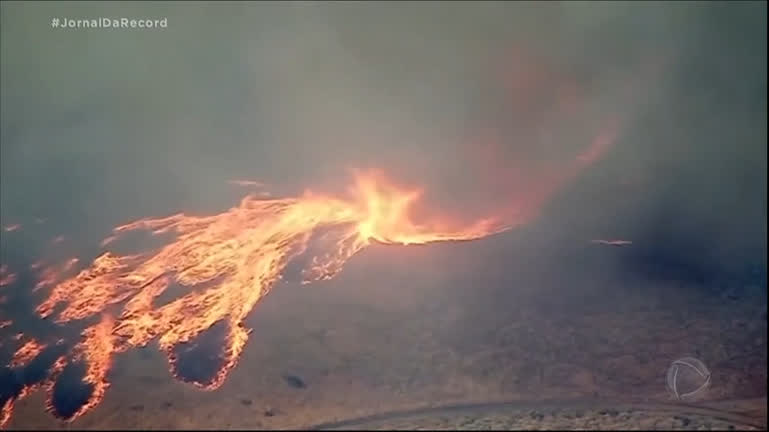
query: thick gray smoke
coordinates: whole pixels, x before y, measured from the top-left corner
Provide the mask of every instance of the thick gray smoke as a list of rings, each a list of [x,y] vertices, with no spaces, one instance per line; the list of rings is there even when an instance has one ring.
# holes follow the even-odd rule
[[[0,263],[20,276],[0,297],[0,337],[19,332],[40,340],[79,341],[82,321],[61,326],[34,313],[46,289],[35,291],[31,264],[44,256],[43,267],[77,255],[81,269],[89,265],[113,227],[139,218],[220,212],[237,203],[247,190],[228,184],[230,180],[261,180],[275,196],[295,195],[306,188],[337,193],[350,182],[350,168],[379,168],[399,183],[424,186],[430,208],[461,218],[527,214],[529,225],[478,241],[417,247],[375,246],[356,256],[334,280],[299,290],[289,275],[256,309],[247,326],[257,330],[225,400],[249,415],[209,416],[199,400],[132,373],[150,367],[135,358],[109,372],[116,388],[152,387],[157,408],[185,427],[196,424],[186,417],[184,405],[215,423],[228,416],[266,427],[274,420],[306,418],[301,411],[280,406],[291,398],[313,413],[324,412],[318,392],[284,396],[265,377],[299,373],[313,383],[351,383],[334,394],[357,397],[363,376],[382,383],[397,375],[383,370],[407,370],[408,385],[392,385],[399,406],[422,391],[423,384],[446,370],[439,358],[483,376],[483,381],[450,377],[442,395],[482,394],[485,383],[529,397],[545,381],[543,363],[553,363],[559,398],[573,361],[593,370],[604,364],[587,357],[600,351],[621,361],[631,380],[620,392],[641,397],[636,381],[662,387],[665,378],[635,373],[662,368],[673,350],[692,350],[714,370],[714,379],[765,396],[766,313],[745,312],[724,302],[724,316],[694,307],[685,296],[694,293],[722,305],[706,288],[720,288],[747,274],[761,282],[738,280],[752,306],[766,301],[767,135],[766,2],[175,2],[4,2],[0,2],[0,226],[22,225],[19,230],[0,230]],[[219,348],[221,321],[179,362],[181,376],[203,380],[220,365],[207,350]],[[0,366],[0,406],[42,375],[64,347],[57,345],[22,373]],[[73,414],[86,398],[77,372],[72,368],[56,384],[53,404],[60,414]],[[64,29],[51,24],[102,18],[164,20],[168,27],[153,29]],[[655,329],[690,339],[654,358],[644,351],[630,357],[635,345],[657,344],[642,322],[661,316],[670,316]],[[116,397],[104,403],[150,423],[153,410]],[[717,336],[710,320],[721,319],[731,330],[709,358],[697,352]],[[617,376],[612,365],[605,374],[574,373],[590,392]],[[33,430],[38,414],[20,407],[18,424]],[[257,402],[240,397],[257,391],[270,403],[262,419]],[[560,317],[590,315],[577,332]],[[631,241],[623,248],[591,243],[595,239]],[[0,348],[0,364],[11,362],[10,343]],[[172,286],[155,305],[187,291]],[[110,424],[131,425],[105,408]],[[332,403],[351,413],[364,398],[354,403]],[[754,365],[744,360],[752,350],[763,354]],[[472,360],[474,351],[496,361]],[[752,322],[735,331],[743,314]],[[660,314],[627,314],[663,308]],[[662,274],[665,283],[646,283]]]
[[[35,217],[47,218],[53,230],[92,245],[112,226],[136,218],[185,211],[214,211],[234,203],[238,193],[226,181],[243,178],[266,181],[277,193],[344,184],[350,167],[376,167],[427,187],[450,207],[509,200],[503,187],[489,192],[485,168],[474,149],[486,130],[496,131],[493,156],[507,172],[531,170],[535,156],[571,160],[610,121],[618,121],[622,130],[606,157],[560,190],[543,214],[548,241],[584,243],[597,236],[629,238],[646,255],[661,254],[703,265],[740,265],[750,258],[766,256],[766,3],[544,3],[498,2],[351,3],[249,2],[239,4],[2,2],[2,98],[0,198],[2,224],[31,224]],[[154,30],[54,29],[50,23],[53,18],[168,18],[168,27]],[[576,89],[576,111],[560,111],[550,91]],[[527,189],[524,175],[517,188]]]

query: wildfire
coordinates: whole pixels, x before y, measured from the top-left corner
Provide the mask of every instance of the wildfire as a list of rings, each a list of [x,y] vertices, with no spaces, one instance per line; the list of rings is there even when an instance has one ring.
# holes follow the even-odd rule
[[[473,240],[510,229],[527,220],[519,215],[513,220],[487,218],[468,224],[458,224],[443,217],[421,218],[418,222],[411,213],[423,194],[422,189],[395,185],[379,172],[355,172],[355,181],[344,198],[307,192],[296,198],[260,199],[258,195],[248,195],[236,206],[220,214],[200,217],[178,214],[163,218],[138,220],[115,228],[104,246],[134,230],[147,230],[154,234],[175,234],[175,239],[153,252],[135,255],[119,255],[108,251],[96,258],[90,266],[71,277],[66,276],[77,262],[74,258],[57,267],[49,267],[42,271],[35,290],[51,285],[50,295],[35,309],[42,318],[54,317],[57,324],[101,316],[101,320],[84,331],[81,342],[74,348],[73,361],[86,363],[84,383],[91,387],[90,399],[68,419],[73,420],[99,403],[109,385],[107,378],[113,355],[155,341],[169,360],[172,374],[178,377],[175,348],[194,339],[216,324],[225,324],[227,331],[221,354],[221,368],[210,381],[192,383],[206,390],[217,389],[236,365],[251,332],[244,323],[249,312],[280,278],[287,265],[300,256],[308,258],[302,269],[302,283],[332,278],[351,257],[374,242],[406,245],[445,241]],[[154,301],[173,284],[186,290],[180,297],[159,306]],[[26,344],[17,354],[19,358],[37,355],[42,348]],[[602,137],[588,151],[591,160],[607,144]],[[3,418],[9,419],[14,401],[8,401],[3,408]],[[576,166],[584,165],[585,157],[575,160]],[[112,310],[119,312],[111,319]],[[56,364],[61,368],[65,359]]]
[[[44,388],[49,395],[46,401],[46,407],[47,411],[54,412],[52,401],[53,390],[59,375],[66,365],[66,357],[60,356],[51,367],[47,379],[37,383],[23,387],[15,397],[8,398],[0,407],[0,427],[4,427],[8,422],[12,415],[15,403],[23,399],[35,391],[40,388]]]
[[[309,257],[302,271],[303,282],[332,278],[348,259],[375,241],[387,244],[421,244],[439,241],[475,239],[505,230],[511,227],[493,219],[484,219],[464,227],[439,217],[418,222],[413,219],[412,208],[422,195],[422,189],[396,186],[379,172],[356,173],[354,183],[346,197],[341,198],[307,192],[297,198],[263,199],[263,194],[248,195],[238,205],[218,215],[201,217],[178,214],[165,218],[140,220],[115,228],[105,245],[131,231],[148,230],[155,234],[176,234],[174,241],[151,253],[123,256],[108,251],[96,258],[91,265],[73,276],[66,276],[78,261],[72,258],[59,266],[43,267],[41,261],[32,266],[39,278],[34,290],[50,286],[51,292],[35,311],[43,318],[51,317],[62,306],[54,320],[59,323],[101,316],[101,321],[83,331],[81,342],[75,346],[72,361],[86,364],[83,382],[91,387],[91,397],[68,420],[75,419],[100,402],[109,385],[107,378],[113,355],[155,340],[168,357],[174,376],[178,360],[174,348],[197,337],[217,323],[226,324],[227,334],[221,354],[222,366],[210,381],[193,383],[207,390],[218,388],[237,362],[251,332],[243,322],[254,306],[274,285],[289,262],[301,255]],[[30,340],[14,356],[13,367],[19,367],[39,355],[46,346]],[[186,288],[183,295],[161,306],[153,303],[171,284]],[[30,392],[32,388],[26,388],[3,405],[3,419],[9,420],[14,402]],[[119,308],[115,319],[106,312],[114,307]],[[322,245],[318,253],[308,252],[317,243]],[[66,360],[61,359],[55,365],[58,373]]]
[[[30,339],[17,350],[8,366],[13,369],[23,368],[39,355],[47,346],[39,342],[34,339]],[[6,423],[10,420],[16,401],[21,400],[39,388],[40,383],[22,387],[17,395],[10,397],[0,405],[0,427],[4,427]]]
[[[60,266],[43,268],[43,263],[41,262],[35,262],[30,266],[30,270],[38,270],[44,268],[40,272],[37,282],[33,290],[34,293],[45,287],[54,285],[59,279],[60,281],[62,275],[70,271],[79,261],[77,258],[71,258]]]
[[[169,360],[172,374],[178,377],[177,347],[193,341],[215,325],[224,325],[226,334],[220,355],[221,367],[209,381],[192,383],[206,390],[217,389],[235,367],[251,332],[244,322],[255,305],[273,288],[290,262],[299,261],[303,284],[336,276],[350,258],[373,243],[409,245],[445,241],[469,241],[509,230],[532,219],[556,189],[603,155],[617,136],[618,124],[612,124],[598,135],[591,145],[568,164],[531,181],[527,172],[495,169],[500,160],[490,151],[486,173],[500,176],[494,183],[519,192],[516,201],[505,203],[489,217],[463,224],[442,215],[414,215],[424,194],[421,188],[398,186],[380,172],[357,172],[347,195],[337,196],[308,192],[293,198],[271,198],[262,183],[249,180],[231,180],[230,184],[256,189],[236,206],[213,216],[172,215],[167,217],[142,219],[117,227],[101,244],[104,249],[127,233],[140,230],[169,235],[171,240],[154,251],[125,256],[106,250],[87,267],[74,274],[77,258],[54,267],[39,261],[29,267],[38,275],[34,291],[50,287],[50,294],[36,307],[37,314],[61,324],[88,319],[99,321],[84,330],[71,355],[58,357],[46,380],[34,385],[48,390],[48,404],[53,413],[52,394],[57,377],[67,364],[82,363],[86,366],[82,382],[91,388],[90,398],[67,419],[71,421],[99,404],[109,386],[108,377],[114,355],[156,341]],[[13,361],[20,365],[38,356],[46,346],[27,343],[18,350]],[[30,393],[30,385],[2,403],[1,428],[10,418],[15,401]],[[158,298],[171,287],[183,289],[181,295],[159,305]],[[15,276],[0,266],[0,285],[13,283]],[[51,243],[61,243],[65,238],[59,235]]]
[[[46,346],[33,339],[32,338],[16,351],[10,364],[10,368],[17,368],[25,366],[39,354],[41,353]]]
[[[75,349],[75,360],[86,363],[86,372],[84,381],[92,387],[92,392],[88,401],[73,414],[71,418],[76,418],[101,402],[109,385],[107,378],[107,374],[111,365],[112,355],[115,349],[114,344],[114,338],[112,334],[114,321],[109,315],[104,315],[101,321],[83,332],[83,340]]]

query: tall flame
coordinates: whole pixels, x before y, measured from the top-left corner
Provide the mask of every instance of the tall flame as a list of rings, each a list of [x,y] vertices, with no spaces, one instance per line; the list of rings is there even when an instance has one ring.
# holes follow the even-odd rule
[[[163,218],[148,218],[118,226],[102,244],[107,245],[129,232],[146,229],[154,234],[175,234],[174,240],[151,253],[122,255],[107,251],[74,276],[63,278],[77,263],[76,258],[42,271],[36,289],[52,285],[51,294],[35,309],[42,318],[54,317],[58,324],[100,316],[100,321],[84,331],[82,340],[75,348],[74,361],[86,363],[84,382],[91,387],[91,398],[68,419],[73,420],[99,403],[109,385],[107,378],[113,355],[155,340],[168,357],[172,373],[178,377],[178,360],[175,348],[193,340],[219,322],[225,325],[226,335],[221,354],[221,367],[211,380],[192,383],[206,390],[217,389],[236,365],[251,332],[245,325],[246,317],[260,299],[268,293],[292,260],[301,256],[308,258],[301,269],[303,283],[332,278],[351,257],[374,242],[406,245],[445,241],[473,240],[510,229],[526,220],[524,216],[482,219],[470,224],[458,224],[439,216],[417,221],[412,214],[423,190],[396,185],[379,172],[355,172],[355,181],[344,198],[306,192],[298,198],[261,199],[249,194],[235,207],[214,216],[194,216],[178,214]],[[572,166],[577,169],[594,160],[607,146],[606,137],[600,137]],[[157,298],[173,285],[184,289],[183,295],[158,306]],[[13,400],[3,406],[5,422],[9,419]],[[115,318],[110,318],[113,310],[119,311]]]
[[[93,318],[97,323],[86,328],[72,355],[58,357],[46,381],[26,387],[0,403],[0,428],[10,419],[14,402],[28,394],[34,386],[47,388],[49,409],[54,411],[52,394],[56,379],[68,363],[85,363],[84,383],[91,388],[90,399],[67,419],[73,420],[99,403],[109,386],[108,377],[113,355],[155,341],[168,358],[173,375],[179,376],[178,346],[193,341],[217,323],[226,329],[219,370],[211,379],[193,383],[206,390],[217,389],[237,363],[251,331],[244,323],[249,313],[282,276],[289,263],[299,261],[303,283],[334,277],[351,257],[373,243],[409,245],[443,241],[467,241],[506,231],[532,219],[557,188],[602,156],[615,140],[619,125],[612,122],[577,159],[532,181],[526,172],[496,169],[497,155],[481,151],[478,155],[500,189],[517,191],[515,200],[495,210],[495,216],[467,224],[441,217],[416,217],[413,213],[423,194],[422,189],[397,186],[380,172],[356,172],[349,193],[343,197],[306,192],[299,197],[272,199],[259,182],[233,179],[232,184],[258,189],[233,208],[212,216],[173,215],[168,217],[142,219],[117,227],[101,244],[106,248],[127,233],[139,230],[174,236],[172,241],[150,252],[127,256],[106,250],[87,267],[73,275],[77,259],[71,259],[60,265],[44,267],[39,261],[29,267],[39,275],[34,291],[50,288],[48,296],[35,310],[43,318],[53,317],[58,324]],[[47,349],[43,344],[21,346],[14,367]],[[13,284],[17,277],[5,266],[0,267],[0,286]],[[182,289],[182,294],[165,303],[158,299],[172,287]],[[10,320],[0,320],[0,327],[14,325]],[[6,233],[20,228],[16,225],[3,228]],[[59,236],[52,243],[59,243],[65,238]],[[21,332],[12,342],[17,343],[22,336]],[[490,148],[499,143],[492,139]]]
[[[159,346],[167,355],[174,373],[177,361],[174,348],[197,337],[217,323],[225,323],[227,330],[220,369],[210,381],[193,383],[207,390],[218,388],[237,363],[251,331],[244,324],[247,315],[280,277],[289,262],[301,255],[311,255],[302,270],[303,282],[332,278],[348,259],[375,241],[390,244],[421,244],[439,241],[475,239],[504,230],[505,226],[488,219],[466,226],[456,226],[437,218],[419,223],[412,219],[411,211],[422,190],[397,187],[378,172],[356,173],[354,185],[346,199],[307,192],[297,198],[264,200],[250,194],[236,206],[218,215],[201,217],[178,214],[164,218],[140,220],[115,228],[111,241],[130,231],[148,230],[155,234],[174,233],[176,239],[153,253],[123,256],[107,251],[74,276],[61,280],[61,276],[77,262],[72,259],[59,268],[43,271],[37,287],[52,285],[51,294],[35,309],[42,318],[55,316],[57,324],[101,316],[101,321],[84,331],[82,342],[75,347],[75,361],[86,363],[84,382],[92,387],[91,398],[69,419],[74,419],[98,403],[108,387],[107,376],[113,354],[157,340]],[[156,299],[173,284],[187,290],[180,297],[160,306],[155,305]],[[315,233],[323,251],[314,255],[308,252]],[[108,308],[123,306],[116,318],[109,318]]]

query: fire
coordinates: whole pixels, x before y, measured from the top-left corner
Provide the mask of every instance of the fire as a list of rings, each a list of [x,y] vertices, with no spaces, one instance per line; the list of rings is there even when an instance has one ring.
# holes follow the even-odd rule
[[[109,385],[107,376],[111,363],[113,352],[115,352],[113,331],[114,321],[109,315],[104,315],[100,322],[84,331],[82,342],[75,347],[75,360],[84,362],[87,366],[84,381],[92,387],[90,399],[71,416],[75,418],[97,405],[102,400]]]
[[[84,330],[71,355],[57,360],[43,385],[49,393],[48,406],[53,412],[52,393],[57,376],[68,363],[85,364],[84,384],[91,388],[90,399],[66,420],[73,420],[98,404],[109,387],[109,372],[114,355],[155,341],[168,358],[172,375],[179,377],[177,347],[193,341],[216,324],[226,328],[218,371],[209,381],[192,383],[206,390],[218,389],[238,362],[251,332],[244,322],[253,308],[280,280],[289,263],[299,261],[303,284],[336,276],[350,258],[374,243],[405,245],[474,240],[515,228],[532,219],[557,189],[603,155],[616,139],[619,125],[613,122],[581,153],[568,163],[531,180],[528,170],[498,169],[499,157],[483,151],[478,154],[501,190],[515,192],[515,199],[500,206],[488,217],[464,224],[443,215],[416,213],[424,197],[424,188],[397,185],[379,171],[355,172],[352,185],[344,196],[321,194],[308,191],[294,198],[272,198],[261,183],[249,180],[234,180],[229,183],[257,189],[227,211],[209,216],[194,216],[181,213],[161,218],[146,218],[119,226],[100,244],[105,249],[128,233],[141,230],[172,237],[165,245],[145,253],[124,256],[107,249],[88,266],[75,273],[76,258],[55,267],[38,261],[29,267],[39,276],[33,291],[51,288],[46,298],[36,307],[37,315],[64,324],[76,321],[99,320]],[[0,426],[10,418],[14,402],[32,391],[29,386],[3,404]],[[16,354],[20,362],[31,360],[45,348],[25,345]],[[159,305],[158,298],[172,287],[182,289],[182,295]],[[0,270],[0,286],[15,280],[4,266]],[[59,235],[52,241],[57,244],[65,239]],[[500,143],[490,139],[491,150]]]
[[[40,343],[34,339],[30,339],[16,351],[9,366],[12,368],[19,368],[25,366],[45,349],[46,345]]]
[[[17,350],[8,366],[13,369],[23,368],[39,355],[47,346],[34,339],[30,339]],[[18,394],[5,400],[0,408],[0,427],[4,427],[10,419],[16,402],[24,398],[39,388],[40,383],[23,387]]]
[[[236,206],[218,215],[201,217],[178,214],[164,218],[139,220],[116,228],[106,244],[131,231],[148,230],[155,234],[176,234],[172,242],[151,253],[125,256],[106,251],[78,274],[66,277],[78,260],[72,259],[59,266],[42,269],[35,290],[51,285],[50,295],[35,309],[41,317],[55,317],[55,322],[62,323],[102,316],[101,320],[84,331],[81,342],[74,348],[73,361],[87,365],[83,381],[93,389],[90,398],[69,420],[78,417],[100,402],[109,386],[107,378],[113,355],[155,340],[167,356],[174,374],[178,362],[174,349],[181,344],[192,341],[217,323],[226,324],[227,334],[221,356],[222,366],[212,380],[193,384],[209,390],[218,388],[236,365],[251,332],[245,325],[245,319],[255,305],[276,283],[289,262],[301,255],[310,255],[302,273],[304,282],[331,278],[339,272],[347,260],[374,242],[389,244],[422,244],[431,242],[475,239],[506,230],[510,227],[490,218],[462,226],[441,217],[416,221],[411,213],[414,205],[422,196],[422,189],[397,186],[379,172],[358,172],[347,196],[342,198],[307,192],[297,198],[260,199],[258,195],[248,195]],[[184,295],[158,307],[153,303],[172,284],[186,288]],[[20,361],[35,358],[44,346],[27,343],[16,353]],[[307,252],[317,242],[323,246],[318,253]],[[118,307],[118,315],[111,319],[108,312]],[[4,406],[5,414],[10,415],[11,405]]]
[[[478,160],[483,171],[472,170],[497,192],[515,196],[488,214],[495,215],[466,223],[435,214],[415,214],[425,194],[422,188],[397,185],[380,172],[355,172],[353,184],[344,197],[308,192],[293,198],[273,198],[262,183],[251,180],[230,180],[230,184],[252,190],[239,204],[219,214],[204,216],[177,214],[162,218],[146,218],[119,226],[100,244],[106,250],[88,266],[77,270],[75,257],[57,266],[39,260],[28,267],[38,277],[32,292],[51,290],[35,310],[39,316],[64,324],[76,321],[97,322],[85,328],[71,354],[58,357],[43,382],[23,388],[18,394],[0,403],[0,428],[10,419],[14,403],[41,385],[46,389],[48,409],[55,413],[52,392],[59,375],[69,363],[85,364],[84,383],[92,389],[89,400],[66,420],[73,420],[101,402],[109,386],[109,373],[114,355],[155,341],[169,360],[171,372],[178,377],[177,347],[194,340],[216,324],[226,328],[220,368],[210,381],[193,383],[206,390],[217,389],[236,365],[252,331],[244,324],[253,307],[278,283],[289,263],[301,262],[302,283],[333,278],[350,258],[374,243],[407,245],[478,239],[514,228],[533,219],[555,190],[602,156],[616,139],[622,122],[616,118],[586,149],[567,164],[538,172],[540,165],[523,161],[512,169],[497,150],[503,149],[503,139],[494,133],[495,126],[473,146],[467,161]],[[592,111],[580,103],[585,93],[576,83],[523,56],[518,56],[505,81],[516,102],[527,110],[543,97],[538,90],[555,88],[557,118],[571,119],[579,113]],[[125,234],[141,230],[172,237],[167,244],[151,251],[134,255],[122,255],[106,249]],[[23,365],[64,343],[20,343],[22,332],[7,338],[16,345],[22,345],[14,356],[13,365]],[[0,266],[0,286],[12,284],[18,278],[4,266]],[[158,299],[171,288],[181,288],[182,294],[160,305]],[[52,239],[48,246],[64,247],[66,238],[60,235]],[[627,86],[627,95],[637,94],[640,82]],[[2,227],[5,232],[20,230],[21,224]],[[13,325],[10,320],[0,320],[0,328]],[[43,224],[46,219],[36,218],[35,224]]]
[[[92,388],[90,399],[67,420],[73,420],[99,403],[109,386],[108,377],[113,355],[137,347],[143,347],[154,339],[168,358],[172,374],[178,377],[175,348],[196,338],[216,324],[225,324],[226,335],[221,354],[221,367],[211,380],[192,383],[206,390],[217,389],[237,363],[251,331],[244,323],[248,314],[278,281],[287,265],[299,256],[308,258],[302,269],[302,283],[333,278],[350,258],[373,243],[410,245],[444,241],[461,241],[477,239],[510,229],[527,220],[521,217],[511,219],[487,218],[461,225],[444,217],[414,217],[413,209],[423,196],[423,189],[397,186],[380,172],[356,172],[347,196],[339,197],[307,192],[296,198],[265,199],[249,194],[237,206],[214,216],[194,216],[179,214],[157,219],[147,218],[116,227],[103,244],[108,245],[130,231],[147,230],[154,234],[174,234],[174,240],[152,252],[134,255],[121,255],[108,251],[96,258],[90,266],[68,277],[77,260],[73,258],[58,267],[49,267],[42,271],[36,289],[52,286],[48,296],[35,310],[43,318],[53,317],[58,324],[102,316],[100,321],[83,331],[81,342],[74,349],[73,361],[86,364],[84,382]],[[167,303],[156,306],[156,299],[172,285],[184,288],[184,294]],[[38,355],[42,347],[24,346],[17,354],[19,358]],[[3,408],[4,417],[9,419],[14,401],[9,401]],[[591,161],[597,153],[592,149],[588,151]],[[600,139],[593,147],[606,145]],[[586,158],[579,158],[577,165],[583,164]],[[56,364],[61,368],[65,359]]]
[[[35,262],[30,266],[30,270],[36,271],[41,269],[38,280],[33,290],[34,293],[45,287],[54,285],[59,279],[60,281],[62,275],[68,273],[80,260],[76,258],[71,258],[60,266],[43,268],[43,262]]]
[[[4,427],[9,421],[12,415],[14,406],[16,402],[21,400],[35,391],[40,388],[44,388],[47,392],[49,396],[46,401],[47,411],[53,411],[52,399],[53,389],[60,373],[66,365],[66,357],[60,356],[51,367],[48,377],[45,381],[30,385],[22,388],[19,394],[6,400],[0,408],[0,428]]]
[[[49,378],[42,384],[48,396],[46,399],[46,412],[55,412],[53,401],[53,393],[54,387],[60,374],[67,365],[67,360],[65,356],[60,356],[54,363],[49,373]]]

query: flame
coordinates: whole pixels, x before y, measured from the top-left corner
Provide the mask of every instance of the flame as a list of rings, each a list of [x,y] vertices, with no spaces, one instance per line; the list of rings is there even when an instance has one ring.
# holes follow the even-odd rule
[[[54,411],[52,402],[53,390],[59,375],[67,364],[65,356],[60,356],[54,363],[50,369],[48,378],[41,382],[28,386],[22,388],[19,394],[6,400],[2,407],[0,407],[0,428],[4,428],[10,420],[12,415],[14,406],[16,402],[21,400],[35,391],[40,388],[44,388],[48,396],[46,400],[46,409],[49,413]]]
[[[75,418],[99,403],[108,387],[107,377],[113,354],[144,345],[155,339],[168,358],[173,372],[177,362],[174,348],[197,337],[204,331],[221,322],[227,325],[227,334],[222,352],[222,367],[209,382],[193,384],[209,390],[219,387],[237,363],[251,331],[244,324],[245,318],[255,305],[272,287],[290,261],[308,250],[313,233],[326,229],[321,239],[326,249],[312,258],[303,270],[303,282],[330,278],[337,274],[348,259],[375,241],[388,244],[421,244],[439,241],[476,239],[505,230],[506,226],[487,218],[466,226],[453,226],[449,221],[438,218],[417,223],[412,217],[411,209],[422,195],[422,189],[397,187],[379,172],[358,172],[347,197],[339,198],[307,192],[297,198],[261,200],[250,194],[236,206],[218,215],[201,217],[180,214],[158,219],[144,219],[114,228],[114,238],[134,230],[149,230],[155,234],[176,233],[176,239],[154,253],[126,256],[105,252],[88,267],[70,278],[55,282],[78,261],[72,259],[58,269],[50,268],[43,271],[37,287],[53,285],[50,294],[35,310],[41,317],[50,317],[59,304],[64,304],[55,321],[64,323],[104,314],[109,307],[122,304],[122,312],[114,319],[106,315],[100,322],[84,331],[82,341],[75,347],[76,359],[87,365],[84,381],[94,387],[91,399],[71,417]],[[184,295],[157,308],[152,302],[173,283],[188,289]]]
[[[512,168],[503,164],[508,158],[500,157],[505,145],[491,126],[469,153],[466,162],[479,161],[484,170],[478,173],[492,188],[491,192],[512,193],[516,199],[492,210],[491,216],[462,224],[443,215],[415,213],[424,196],[423,188],[397,185],[380,171],[354,172],[353,183],[344,196],[328,195],[307,191],[295,198],[273,198],[262,183],[250,180],[230,180],[230,184],[256,189],[237,205],[221,213],[209,216],[194,216],[181,213],[161,218],[145,218],[119,226],[100,244],[106,250],[87,267],[73,274],[76,258],[54,267],[37,261],[29,269],[40,273],[34,291],[51,288],[45,299],[35,309],[39,315],[62,324],[101,317],[99,321],[84,330],[71,358],[60,357],[45,382],[48,393],[48,409],[53,412],[52,393],[56,378],[69,361],[85,364],[84,382],[92,389],[88,401],[66,420],[72,421],[100,403],[109,387],[109,373],[114,355],[155,341],[168,360],[172,374],[179,378],[177,348],[196,339],[217,324],[226,328],[219,368],[210,380],[192,383],[206,391],[218,388],[236,366],[251,332],[244,322],[254,307],[279,281],[289,263],[301,261],[302,284],[335,277],[349,259],[373,243],[405,245],[474,240],[506,231],[532,220],[557,189],[603,156],[616,139],[622,122],[615,118],[581,153],[564,164],[547,165],[519,163]],[[121,255],[106,249],[125,234],[140,230],[172,236],[171,241],[154,250],[134,255]],[[536,96],[526,91],[545,71],[536,68],[515,70],[507,84],[525,103]],[[568,117],[580,111],[580,88],[567,81],[557,89],[558,105]],[[10,418],[14,402],[30,392],[29,387],[3,405],[0,427]],[[157,299],[172,286],[182,288],[182,294],[161,305]],[[11,283],[16,277],[0,266],[0,285]],[[35,349],[22,347],[14,358],[26,359]],[[59,235],[51,243],[61,243],[65,237]]]
[[[95,259],[91,265],[72,276],[64,277],[78,261],[73,258],[58,267],[45,267],[34,290],[51,285],[51,291],[35,310],[42,318],[52,317],[59,306],[63,306],[55,317],[57,324],[101,316],[101,321],[83,331],[81,342],[75,346],[73,361],[87,365],[83,381],[92,388],[89,400],[67,420],[73,420],[98,404],[109,386],[108,377],[113,355],[155,341],[168,358],[172,374],[178,377],[176,347],[192,341],[216,324],[223,323],[227,329],[221,354],[221,367],[212,379],[192,384],[207,390],[217,389],[237,363],[251,332],[244,320],[260,299],[269,292],[292,260],[301,256],[309,258],[302,270],[302,283],[334,277],[351,257],[373,243],[409,245],[445,241],[463,241],[477,239],[508,230],[528,220],[520,215],[481,219],[469,224],[459,224],[444,217],[415,218],[412,211],[423,196],[423,188],[397,186],[380,171],[354,172],[354,181],[346,196],[340,197],[318,194],[308,191],[296,198],[265,199],[249,194],[235,207],[214,216],[194,216],[178,214],[163,218],[147,218],[116,227],[103,244],[109,244],[130,231],[147,230],[154,234],[174,234],[176,238],[155,251],[134,255],[120,255],[107,251]],[[159,306],[154,301],[173,284],[186,290],[180,297]],[[599,139],[578,162],[592,161],[603,149],[605,141]],[[31,346],[16,352],[20,359],[34,350]],[[11,416],[12,401],[3,406],[3,415]],[[40,270],[42,262],[33,266]]]
[[[42,384],[47,394],[46,403],[46,411],[51,413],[55,412],[53,401],[53,390],[60,374],[67,364],[67,360],[65,356],[59,356],[51,368],[48,379]]]
[[[112,317],[105,314],[99,323],[86,329],[83,333],[83,340],[75,348],[76,355],[75,360],[84,362],[86,366],[84,382],[92,386],[91,395],[87,402],[78,409],[70,418],[74,419],[100,403],[104,396],[109,385],[107,376],[111,363],[113,352],[115,351],[113,331],[114,321]]]
[[[45,349],[46,345],[40,343],[34,339],[30,339],[16,351],[9,365],[12,368],[19,368],[25,366],[36,357]]]
[[[7,265],[0,265],[0,288],[14,283],[16,279],[16,275],[13,273],[11,273]]]
[[[10,420],[11,416],[12,416],[15,400],[14,398],[10,398],[6,400],[0,409],[0,428],[4,428]]]
[[[30,339],[19,348],[15,353],[9,365],[10,368],[23,368],[39,355],[47,346],[34,339]],[[26,386],[21,388],[18,394],[7,399],[0,408],[0,428],[4,427],[10,419],[12,414],[15,403],[32,393],[40,387],[43,383],[38,383]]]
[[[32,292],[36,292],[39,290],[48,286],[52,286],[66,274],[79,262],[79,258],[71,258],[58,267],[49,267],[45,268],[41,271],[37,282]],[[42,268],[43,264],[42,262],[35,262],[30,267],[31,270],[38,270]]]

